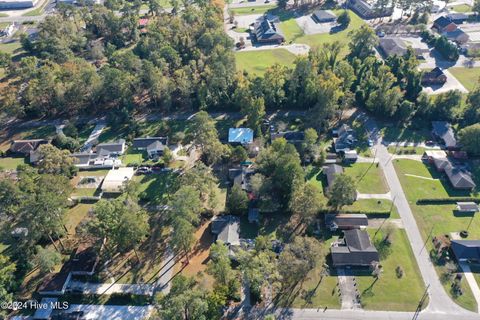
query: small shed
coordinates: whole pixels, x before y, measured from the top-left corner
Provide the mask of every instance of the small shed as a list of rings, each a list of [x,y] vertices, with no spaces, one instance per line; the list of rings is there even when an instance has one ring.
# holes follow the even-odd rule
[[[479,206],[477,203],[473,202],[457,202],[456,205],[456,209],[458,212],[469,213],[475,213],[480,211]]]

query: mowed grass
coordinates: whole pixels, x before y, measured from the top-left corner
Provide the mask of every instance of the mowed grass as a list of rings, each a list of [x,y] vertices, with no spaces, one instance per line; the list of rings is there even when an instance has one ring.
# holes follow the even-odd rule
[[[285,37],[287,42],[293,42],[300,37],[304,35],[304,32],[297,23],[295,19],[289,19],[280,23],[280,28],[282,31]]]
[[[417,265],[405,231],[400,229],[395,229],[392,235],[391,253],[385,259],[380,261],[383,271],[378,281],[374,282],[375,279],[371,275],[357,276],[356,278],[363,308],[369,310],[408,311],[414,311],[417,307],[425,288],[419,269]],[[396,272],[397,266],[400,266],[404,272],[403,277],[398,278]],[[374,235],[376,230],[371,229],[369,232],[373,243]],[[376,236],[380,239],[383,237],[381,230]]]
[[[235,52],[236,57],[237,69],[240,70],[244,70],[252,74],[263,75],[267,69],[269,67],[275,64],[278,64],[290,67],[293,66],[293,63],[296,58],[296,56],[285,49],[276,49],[272,50],[262,50]]]
[[[385,180],[382,169],[377,164],[367,163],[355,163],[351,165],[344,167],[345,174],[351,176],[355,180],[357,184],[357,188],[358,192],[362,193],[373,194],[383,194],[389,191],[387,186]]]
[[[338,279],[336,275],[326,275],[322,277],[321,274],[323,266],[318,266],[309,272],[305,281],[302,285],[299,293],[295,298],[291,306],[294,308],[323,308],[327,307],[331,309],[340,309],[341,304],[337,288]]]
[[[459,4],[461,5],[456,5],[451,7],[452,10],[459,13],[463,13],[472,12],[472,7],[466,4]]]
[[[431,251],[432,247],[430,237],[444,235],[449,235],[453,232],[458,232],[468,228],[469,234],[468,239],[478,239],[480,236],[480,220],[468,215],[458,215],[454,213],[455,204],[439,205],[421,205],[417,204],[417,200],[423,198],[444,198],[452,195],[456,195],[456,191],[452,191],[447,182],[438,179],[432,180],[427,179],[438,178],[438,173],[429,170],[426,165],[421,162],[410,160],[400,160],[396,159],[394,165],[398,176],[415,217],[419,229],[423,237],[426,241],[427,249]],[[451,286],[451,281],[444,281],[443,285],[446,291],[452,298],[459,305],[470,310],[476,311],[477,307],[474,297],[466,281],[464,279],[462,285],[464,293],[458,297],[453,297],[450,290]],[[437,274],[440,276],[445,272],[445,267],[436,265]],[[413,174],[424,178],[408,176],[405,174]]]
[[[27,163],[26,158],[20,157],[3,157],[1,158],[0,159],[0,170],[14,170],[16,169],[18,165]]]
[[[228,9],[229,13],[236,15],[244,15],[257,14],[261,14],[265,13],[270,10],[276,8],[276,5],[263,5],[259,6],[250,6],[246,7],[230,8]]]
[[[342,211],[347,212],[351,211],[353,212],[360,211],[366,214],[372,213],[385,214],[389,214],[391,218],[399,218],[399,214],[397,210],[392,201],[388,200],[380,199],[361,199],[356,201],[351,205],[342,207]],[[374,218],[374,216],[370,216],[370,218]]]
[[[455,78],[457,78],[466,89],[470,91],[474,90],[475,88],[479,86],[480,76],[480,67],[472,68],[463,68],[459,67],[461,68],[450,68],[449,70]]]
[[[312,48],[316,47],[320,47],[328,43],[333,43],[331,42],[338,41],[344,45],[340,55],[344,56],[348,54],[348,43],[351,41],[348,35],[352,30],[357,30],[363,25],[365,25],[365,23],[360,17],[350,10],[348,10],[349,14],[351,18],[351,22],[347,28],[338,32],[332,34],[328,33],[321,34],[305,35],[294,40],[297,43],[306,44],[311,46]],[[332,10],[337,16],[341,14],[344,10]]]

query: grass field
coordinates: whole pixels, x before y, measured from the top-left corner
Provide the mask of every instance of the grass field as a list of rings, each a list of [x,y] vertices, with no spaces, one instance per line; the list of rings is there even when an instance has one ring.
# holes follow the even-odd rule
[[[405,231],[400,229],[395,229],[392,238],[391,252],[385,259],[380,261],[383,271],[378,281],[374,283],[374,279],[371,275],[357,276],[358,289],[361,296],[361,302],[364,308],[370,310],[409,311],[414,311],[416,308],[425,288]],[[398,278],[396,274],[396,269],[398,265],[403,269],[404,273],[403,278]],[[376,230],[369,230],[372,241]],[[380,240],[383,236],[380,232],[376,235]]]
[[[356,163],[349,166],[344,167],[345,173],[355,179],[357,183],[357,188],[358,192],[362,193],[377,194],[383,194],[388,192],[388,188],[385,181],[382,169],[375,164],[369,163]]]
[[[475,88],[479,86],[480,76],[480,67],[475,67],[477,68],[450,68],[449,70],[455,78],[460,81],[463,86],[470,91],[474,90]]]
[[[275,8],[276,8],[276,5],[263,5],[261,6],[253,6],[245,7],[233,8],[229,8],[229,13],[233,13],[235,15],[243,15],[258,14],[262,14],[266,12]]]
[[[126,165],[131,164],[140,164],[147,160],[148,160],[147,154],[144,152],[134,150],[130,147],[125,154],[121,156],[122,163]]]
[[[0,51],[9,53],[13,55],[17,53],[22,50],[21,45],[22,44],[18,41],[13,41],[15,42],[5,43],[1,43],[0,46]]]
[[[428,128],[420,129],[405,128],[401,128],[393,126],[386,126],[380,130],[383,137],[384,141],[391,142],[424,142],[431,139],[431,133]]]
[[[456,5],[451,7],[452,10],[459,13],[463,13],[472,12],[472,7],[466,4],[459,4],[461,5]]]
[[[55,126],[38,126],[40,127],[27,128],[11,127],[4,129],[2,128],[0,131],[0,150],[5,151],[9,149],[11,144],[11,140],[30,139],[45,139],[52,138],[55,134]]]
[[[4,13],[0,13],[0,17],[8,17],[9,15]]]
[[[0,159],[0,170],[14,170],[16,169],[18,165],[27,163],[26,159],[22,157],[3,157],[1,158]]]
[[[163,173],[161,174],[155,174],[134,176],[133,180],[138,182],[140,184],[139,189],[141,199],[148,202],[153,202],[159,204],[163,203],[167,194],[169,189],[175,182],[176,174],[172,173]]]
[[[263,50],[247,51],[239,52],[235,53],[236,57],[237,69],[240,70],[244,70],[252,74],[262,75],[267,69],[269,67],[277,63],[283,65],[288,66],[292,66],[296,56],[285,49],[275,49],[273,50]]]

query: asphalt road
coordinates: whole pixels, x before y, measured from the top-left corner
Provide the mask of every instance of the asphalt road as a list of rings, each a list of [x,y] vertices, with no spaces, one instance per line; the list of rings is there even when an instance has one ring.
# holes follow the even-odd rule
[[[386,180],[391,191],[392,197],[402,220],[421,273],[426,286],[430,286],[428,291],[429,299],[429,303],[426,310],[434,313],[447,314],[461,316],[462,320],[466,316],[474,316],[479,319],[479,315],[471,312],[460,307],[450,299],[441,283],[430,259],[426,244],[423,240],[408,202],[392,162],[392,155],[388,154],[387,147],[382,143],[382,139],[378,134],[378,130],[374,120],[368,119],[365,124],[365,128],[369,131],[370,138],[375,141],[374,151],[384,172]]]

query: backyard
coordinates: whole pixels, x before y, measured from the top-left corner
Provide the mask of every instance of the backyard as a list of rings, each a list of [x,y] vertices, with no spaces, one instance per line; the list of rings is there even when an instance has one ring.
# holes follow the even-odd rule
[[[0,157],[0,171],[3,170],[14,170],[16,169],[18,165],[27,163],[26,158],[22,157]]]
[[[277,5],[271,5],[253,6],[245,7],[229,8],[228,10],[230,14],[239,15],[261,14],[265,13],[277,7],[275,6]]]

